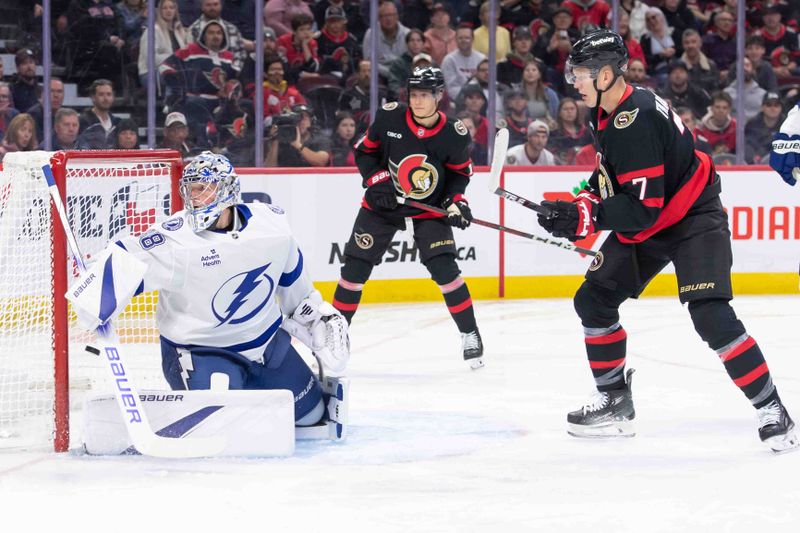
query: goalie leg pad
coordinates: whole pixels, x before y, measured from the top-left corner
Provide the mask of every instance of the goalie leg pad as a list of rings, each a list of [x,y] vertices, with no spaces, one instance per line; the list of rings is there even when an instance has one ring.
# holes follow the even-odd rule
[[[326,416],[316,425],[309,427],[296,427],[296,439],[301,440],[345,440],[348,432],[349,390],[349,380],[344,377],[324,377],[321,384],[326,405]]]

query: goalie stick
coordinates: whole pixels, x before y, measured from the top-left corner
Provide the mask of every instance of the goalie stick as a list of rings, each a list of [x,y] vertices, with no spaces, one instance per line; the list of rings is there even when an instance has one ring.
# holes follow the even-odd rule
[[[594,257],[600,253],[593,250],[575,246],[574,244],[562,241],[553,240],[535,235],[477,218],[473,218],[471,222],[478,225],[494,229],[522,237],[533,240],[540,243],[552,245],[562,249],[576,252]],[[397,197],[397,203],[404,204],[425,211],[439,214],[447,217],[449,213],[447,210],[428,205],[414,200],[402,197]]]
[[[127,372],[119,339],[109,322],[97,328],[96,333],[101,355],[110,374],[112,383],[116,385],[114,389],[115,398],[133,445],[143,455],[168,458],[185,458],[213,456],[221,452],[227,443],[224,438],[187,439],[163,437],[153,433],[136,388]],[[42,169],[54,204],[66,237],[72,257],[82,274],[86,269],[74,233],[70,227],[65,208],[63,203],[50,166],[46,164]]]

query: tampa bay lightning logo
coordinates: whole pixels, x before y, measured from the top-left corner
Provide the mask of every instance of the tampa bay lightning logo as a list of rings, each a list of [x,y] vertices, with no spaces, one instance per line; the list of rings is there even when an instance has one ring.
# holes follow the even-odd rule
[[[171,231],[176,231],[182,227],[184,222],[183,218],[172,218],[174,219],[169,219],[162,223],[162,227],[166,230]]]
[[[256,316],[264,307],[272,296],[275,286],[274,280],[267,275],[266,271],[271,263],[251,270],[237,274],[226,281],[215,294],[212,300],[212,312],[219,321],[217,327],[227,323],[233,325],[246,322]]]

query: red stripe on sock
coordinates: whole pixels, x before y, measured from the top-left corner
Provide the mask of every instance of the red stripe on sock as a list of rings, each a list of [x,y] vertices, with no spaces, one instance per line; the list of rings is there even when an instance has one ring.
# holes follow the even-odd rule
[[[764,362],[755,369],[750,372],[739,378],[734,380],[734,383],[740,388],[748,385],[769,371],[766,362]]]
[[[747,339],[736,346],[720,355],[721,360],[724,362],[731,360],[740,355],[756,344],[755,340],[751,337],[749,335]]]
[[[624,365],[625,361],[625,357],[619,359],[610,361],[589,361],[590,368],[595,369],[600,369],[615,368]]]
[[[585,337],[586,344],[595,345],[609,344],[623,340],[627,337],[625,330],[622,327],[613,333],[607,335],[591,337]]]
[[[358,303],[350,304],[344,303],[334,299],[332,303],[333,307],[341,311],[356,311],[359,305]]]
[[[472,302],[471,297],[461,303],[453,306],[448,306],[448,310],[453,314],[456,314],[463,311],[468,308],[472,306]]]

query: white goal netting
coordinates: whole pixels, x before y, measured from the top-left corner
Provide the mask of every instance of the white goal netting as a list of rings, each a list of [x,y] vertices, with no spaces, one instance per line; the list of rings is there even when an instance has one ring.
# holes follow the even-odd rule
[[[56,349],[56,339],[68,336],[68,383],[70,414],[79,411],[86,391],[111,391],[100,360],[83,350],[93,337],[75,327],[73,313],[58,311],[66,306],[56,293],[64,291],[75,277],[75,266],[68,259],[63,235],[53,230],[49,195],[41,167],[52,162],[54,173],[66,182],[66,203],[70,224],[75,232],[82,253],[88,261],[109,243],[123,236],[139,234],[173,212],[173,182],[180,170],[179,159],[153,157],[154,152],[107,152],[98,153],[62,152],[54,160],[49,152],[8,153],[3,161],[0,173],[0,449],[51,447],[55,434],[63,435],[64,428],[54,422],[54,412],[61,403],[54,400],[59,383],[67,379],[55,375],[56,361],[63,357]],[[154,318],[157,293],[144,293],[134,299],[114,324],[127,349],[126,360],[139,388],[163,389],[167,387],[160,370],[160,352]],[[68,436],[76,446],[77,430]]]

